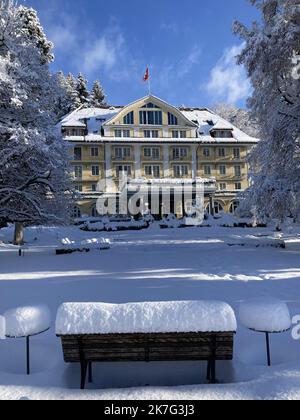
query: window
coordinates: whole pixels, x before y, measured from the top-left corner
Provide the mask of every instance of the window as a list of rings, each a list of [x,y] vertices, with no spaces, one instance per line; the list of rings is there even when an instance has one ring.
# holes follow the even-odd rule
[[[98,165],[94,165],[93,164],[92,169],[91,173],[92,171],[92,176],[99,176],[100,174],[100,169]]]
[[[226,167],[225,165],[220,165],[219,169],[220,173],[220,175],[221,175],[225,176],[227,172]]]
[[[144,148],[144,157],[146,158],[159,159],[160,157],[160,149],[158,148]]]
[[[96,192],[97,190],[97,184],[93,183],[92,185],[91,183],[91,190],[92,192]]]
[[[118,165],[116,169],[116,173],[118,178],[124,176],[131,176],[131,166],[129,165]]]
[[[82,160],[82,148],[80,147],[75,147],[74,150],[74,160],[80,160],[78,161]]]
[[[71,136],[69,137],[73,136],[77,137],[84,136],[84,130],[80,129],[65,129],[64,132],[66,136]]]
[[[188,155],[188,149],[186,148],[182,148],[176,147],[178,148],[173,148],[173,160],[181,159],[182,158],[186,158]]]
[[[231,138],[233,137],[232,130],[228,130],[230,129],[226,130],[213,130],[211,133],[212,137],[217,138]]]
[[[91,150],[91,157],[99,157],[99,148],[97,147],[92,147]]]
[[[133,125],[134,123],[134,113],[133,111],[131,112],[124,117],[123,122],[124,124],[129,125]]]
[[[172,126],[178,125],[178,118],[171,113],[169,111],[168,116],[168,125],[174,125]]]
[[[175,131],[174,129],[172,132],[172,138],[179,138],[179,131],[177,130]]]
[[[187,137],[187,133],[186,131],[182,131],[174,130],[172,132],[172,138],[185,138]]]
[[[235,177],[241,177],[241,166],[237,165],[239,166],[236,166],[234,167]]]
[[[209,165],[205,165],[204,168],[204,174],[210,176],[212,172],[211,170],[211,166]]]
[[[81,179],[82,177],[82,166],[75,166],[74,169],[74,175],[76,179]]]
[[[155,178],[159,178],[160,176],[160,168],[159,166],[147,165],[145,167],[145,175],[147,176],[151,176]]]
[[[77,206],[76,205],[73,209],[72,214],[72,218],[76,219],[81,217],[81,211],[79,207]]]
[[[118,147],[116,148],[115,149],[115,158],[120,159],[126,158],[130,158],[131,154],[131,149],[128,147]]]
[[[77,184],[73,186],[75,187],[74,188],[76,192],[82,192],[82,185]]]
[[[226,153],[225,148],[220,148],[219,147],[218,152],[219,157],[225,157],[226,155]]]
[[[160,108],[156,105],[150,102],[148,103],[144,106],[141,108],[159,109]]]
[[[157,130],[144,130],[144,137],[147,138],[159,138],[159,131]]]
[[[206,148],[203,150],[203,155],[206,157],[210,157],[210,149]]]
[[[231,203],[230,208],[230,213],[235,214],[235,213],[239,206],[240,205],[238,201],[233,201],[235,202]]]
[[[219,185],[219,189],[220,191],[224,191],[227,190],[227,184],[225,183],[220,183]]]
[[[224,211],[223,206],[220,202],[214,201],[214,214],[219,214]],[[210,203],[207,207],[207,211],[211,214],[212,214],[212,209]]]
[[[176,178],[188,176],[189,172],[188,170],[188,166],[186,165],[175,165],[173,169],[174,169],[174,177],[178,177]]]
[[[140,111],[140,124],[143,125],[162,125],[162,111]]]
[[[240,153],[240,149],[238,148],[234,148],[233,151],[234,155],[234,159],[240,159],[241,154]]]
[[[115,132],[115,137],[120,138],[124,137],[125,138],[131,137],[130,136],[130,130],[124,130],[116,129]]]
[[[235,190],[242,190],[242,185],[239,181],[238,183],[235,183]]]

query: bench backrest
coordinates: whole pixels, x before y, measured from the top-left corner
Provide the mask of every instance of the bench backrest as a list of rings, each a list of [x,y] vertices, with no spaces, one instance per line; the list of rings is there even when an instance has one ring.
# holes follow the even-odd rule
[[[216,360],[232,360],[233,354],[234,332],[221,333],[196,333],[144,334],[114,334],[92,335],[67,335],[61,336],[64,358],[67,363],[79,362],[83,359],[89,362],[99,362],[158,361],[182,361],[205,360],[213,359]]]

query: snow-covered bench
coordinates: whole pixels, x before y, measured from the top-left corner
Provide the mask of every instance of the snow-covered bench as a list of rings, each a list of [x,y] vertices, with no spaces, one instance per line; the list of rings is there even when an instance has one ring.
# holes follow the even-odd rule
[[[101,238],[95,239],[90,239],[84,240],[80,242],[73,241],[68,238],[61,239],[61,245],[56,250],[56,255],[68,254],[76,252],[88,252],[93,249],[101,250],[105,250],[110,249],[111,244],[109,239]]]
[[[89,381],[92,381],[92,362],[135,362],[182,361],[208,361],[207,379],[214,384],[216,380],[216,360],[233,360],[233,343],[237,325],[234,312],[230,306],[223,302],[195,301],[193,302],[158,302],[134,303],[117,305],[102,303],[65,303],[58,310],[56,322],[56,335],[61,338],[65,363],[81,363],[81,389],[85,388],[86,375],[89,368]]]

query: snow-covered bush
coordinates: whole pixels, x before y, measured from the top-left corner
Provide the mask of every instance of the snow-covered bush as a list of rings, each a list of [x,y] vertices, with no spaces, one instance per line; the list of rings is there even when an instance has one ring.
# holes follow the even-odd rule
[[[289,310],[286,304],[278,299],[263,297],[251,300],[241,303],[240,308],[239,315],[241,323],[246,327],[255,331],[270,332],[280,332],[288,330],[291,326],[291,318]]]
[[[6,312],[4,316],[6,324],[6,335],[13,338],[24,337],[33,335],[38,334],[50,328],[51,319],[49,310],[46,306],[42,305],[40,306],[34,306],[22,307],[10,310]]]

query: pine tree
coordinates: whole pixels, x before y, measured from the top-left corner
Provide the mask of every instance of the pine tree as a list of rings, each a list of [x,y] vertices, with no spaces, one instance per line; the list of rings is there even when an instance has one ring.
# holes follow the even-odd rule
[[[81,105],[88,106],[89,102],[89,92],[87,86],[88,82],[82,74],[81,72],[78,76],[76,85],[76,89],[80,103]]]
[[[258,218],[270,217],[282,221],[287,217],[299,218],[300,212],[300,114],[300,75],[296,67],[297,59],[300,63],[300,13],[299,4],[293,0],[250,0],[262,12],[262,23],[255,22],[250,29],[239,23],[235,23],[235,32],[240,35],[245,42],[245,47],[239,58],[239,63],[245,65],[253,85],[254,91],[249,103],[253,116],[257,119],[261,132],[261,140],[250,156],[250,162],[253,175],[253,186],[246,192],[244,199],[253,209]]]
[[[44,45],[49,45],[41,29],[37,15],[34,11],[16,5],[14,1],[8,0],[0,0],[0,158],[0,218],[16,224],[15,242],[20,244],[23,240],[23,224],[61,223],[67,220],[69,207],[73,204],[69,199],[72,194],[67,193],[71,188],[68,152],[55,127],[55,116],[53,112],[53,104],[57,96],[57,84],[55,78],[49,73],[49,63],[51,59],[51,51]],[[28,16],[30,16],[30,24],[28,28]]]
[[[75,86],[75,81],[73,75],[69,74],[66,78],[62,71],[57,73],[56,77],[58,88],[58,95],[57,99],[55,103],[55,113],[58,121],[60,119],[64,116],[68,114],[81,106],[77,92]]]
[[[100,80],[96,80],[94,83],[90,96],[90,106],[95,107],[97,107],[105,104],[105,100],[106,96],[104,92],[104,90],[99,81]]]

